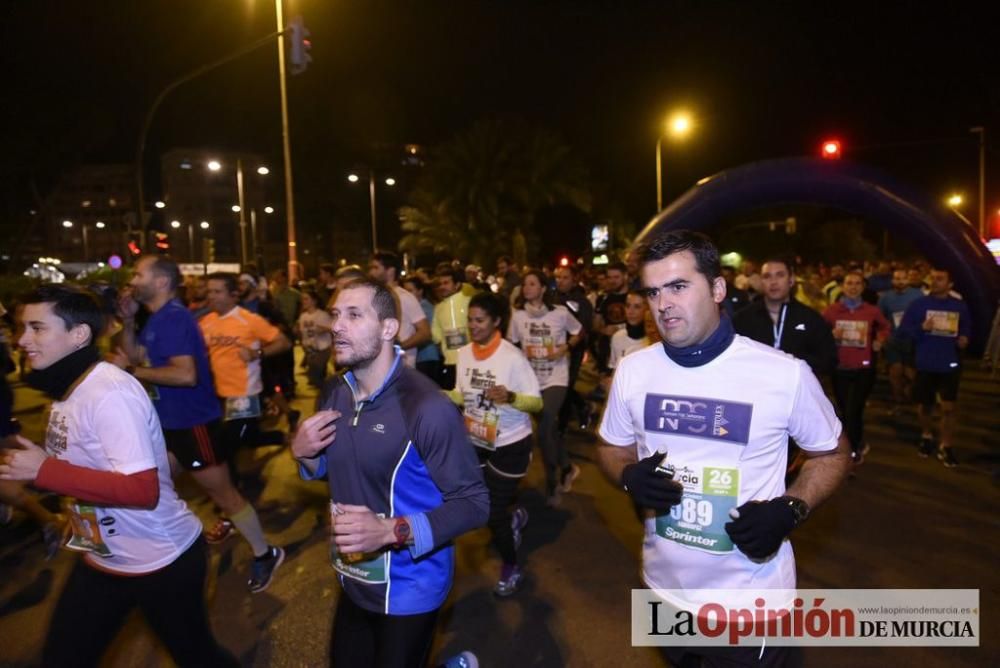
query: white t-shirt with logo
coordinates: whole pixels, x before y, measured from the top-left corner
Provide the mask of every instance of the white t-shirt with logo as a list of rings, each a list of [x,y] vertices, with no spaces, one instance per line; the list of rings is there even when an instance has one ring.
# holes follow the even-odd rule
[[[644,336],[639,339],[633,339],[628,334],[627,329],[621,329],[613,334],[610,341],[610,352],[608,366],[611,370],[617,368],[619,362],[627,355],[650,345],[651,343],[648,337]]]
[[[565,306],[557,305],[540,315],[533,315],[523,309],[514,309],[508,331],[508,339],[515,344],[521,344],[521,348],[538,377],[540,388],[569,386],[569,358],[567,354],[554,361],[546,359],[557,347],[566,344],[569,335],[577,335],[583,327]]]
[[[498,384],[517,394],[540,397],[539,383],[531,366],[521,351],[507,340],[501,340],[498,349],[486,360],[476,360],[471,343],[459,349],[456,373],[456,389],[463,395],[464,413],[467,428],[474,444],[487,449],[509,445],[530,436],[532,432],[532,423],[529,415],[506,403],[497,405],[485,399],[483,391]]]
[[[90,545],[85,558],[100,569],[126,574],[142,574],[157,570],[170,564],[195,542],[203,530],[201,523],[177,495],[172,481],[160,422],[147,394],[140,383],[127,373],[108,363],[100,362],[65,400],[53,402],[45,438],[45,448],[49,454],[78,466],[128,475],[156,468],[159,484],[159,501],[152,510],[123,507],[89,506],[84,500],[71,505],[70,519],[75,533],[83,533],[87,537],[75,543]],[[112,556],[96,556],[103,552]]]
[[[661,346],[651,346],[624,357],[616,371],[599,434],[608,444],[626,447],[635,444],[639,460],[656,453],[667,453],[667,461],[676,468],[674,479],[686,486],[682,501],[667,513],[646,519],[643,552],[643,579],[651,589],[793,589],[796,585],[794,558],[790,542],[784,541],[776,554],[763,563],[753,562],[730,541],[723,525],[730,521],[729,510],[752,500],[765,501],[783,495],[789,434],[804,451],[821,452],[835,449],[842,429],[833,408],[806,363],[780,351],[738,335],[720,356],[701,367],[685,368],[671,361]]]
[[[393,290],[397,297],[400,310],[400,329],[398,335],[399,341],[403,341],[411,337],[416,331],[416,323],[427,319],[419,302],[411,293],[399,286],[393,286]],[[404,360],[407,366],[416,368],[417,348],[410,348],[405,350]]]

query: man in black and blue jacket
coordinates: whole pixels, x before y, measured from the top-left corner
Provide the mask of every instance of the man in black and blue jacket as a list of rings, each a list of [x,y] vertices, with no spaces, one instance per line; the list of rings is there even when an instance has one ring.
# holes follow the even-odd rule
[[[327,478],[331,496],[331,558],[343,587],[332,630],[331,657],[333,665],[424,665],[431,645],[437,615],[451,588],[454,556],[453,538],[486,523],[490,499],[459,413],[432,381],[403,364],[401,350],[393,344],[399,331],[398,306],[390,289],[368,278],[355,280],[339,291],[331,311],[334,355],[338,367],[349,371],[329,381],[319,398],[318,412],[303,422],[291,447],[305,479]]]

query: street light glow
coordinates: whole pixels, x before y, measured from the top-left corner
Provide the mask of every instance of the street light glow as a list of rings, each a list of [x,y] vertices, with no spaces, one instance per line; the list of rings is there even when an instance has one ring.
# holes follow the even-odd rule
[[[354,183],[358,182],[360,177],[356,174],[352,173],[350,174],[349,174],[347,178],[349,182]]]
[[[265,213],[270,214],[274,212],[274,208],[270,206],[266,206],[264,209]]]
[[[957,193],[953,193],[947,200],[948,205],[954,208],[962,205],[963,201],[963,197]]]
[[[257,170],[257,174],[264,176],[264,175],[268,175],[270,172],[269,168],[265,166],[260,166]]]
[[[385,184],[390,187],[396,185],[396,181],[393,177],[389,177],[385,179]]]
[[[64,220],[61,225],[65,228],[72,228],[73,226],[73,222],[69,220]]]
[[[181,227],[181,223],[177,220],[173,220],[170,224],[173,229],[177,229]]]
[[[669,133],[675,137],[682,138],[690,132],[693,123],[690,115],[686,112],[677,112],[672,116],[668,122]]]
[[[219,171],[221,168],[221,163],[216,160],[212,160],[207,163],[208,169],[212,171]]]
[[[101,221],[97,221],[94,226],[98,229],[103,229],[106,227],[105,223]]]
[[[239,212],[241,211],[241,207],[238,205],[233,205],[230,209],[234,212]]]
[[[200,225],[201,229],[207,229],[211,226],[210,225],[208,221],[201,221]]]
[[[162,201],[156,201],[154,205],[157,209],[162,209],[166,206],[164,202]]]

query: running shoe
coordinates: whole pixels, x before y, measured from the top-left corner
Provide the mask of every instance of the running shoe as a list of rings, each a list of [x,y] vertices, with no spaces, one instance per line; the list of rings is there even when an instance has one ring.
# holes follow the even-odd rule
[[[501,597],[506,597],[515,593],[519,587],[523,577],[523,573],[519,566],[515,565],[503,564],[501,572],[501,576],[494,589],[494,595]]]
[[[469,651],[464,651],[459,654],[454,656],[439,664],[439,668],[479,668],[479,662],[475,654]]]
[[[520,547],[522,540],[522,532],[527,523],[529,518],[528,511],[522,506],[517,506],[512,514],[512,518],[511,525],[515,550]]]
[[[948,468],[954,468],[958,466],[958,462],[954,455],[951,447],[943,446],[937,450],[937,458]]]
[[[570,467],[562,471],[560,482],[558,486],[558,490],[563,493],[567,493],[571,492],[573,483],[579,476],[581,471],[577,465],[571,463]]]
[[[921,458],[926,458],[935,452],[936,447],[933,437],[922,436],[919,443],[918,454]]]
[[[248,582],[248,587],[251,593],[258,593],[264,591],[269,586],[278,567],[282,564],[285,557],[285,552],[281,547],[271,546],[266,554],[261,557],[254,558],[251,567],[251,576]]]
[[[224,518],[220,518],[212,528],[204,532],[206,541],[211,544],[218,544],[223,542],[236,533],[235,527],[231,520]]]

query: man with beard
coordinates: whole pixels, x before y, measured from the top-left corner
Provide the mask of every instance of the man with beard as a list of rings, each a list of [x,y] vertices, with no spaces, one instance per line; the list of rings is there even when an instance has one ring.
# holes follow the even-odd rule
[[[625,327],[625,303],[628,291],[626,266],[620,261],[607,266],[604,291],[598,298],[596,303],[593,330],[597,336],[596,347],[598,371],[607,371],[607,364],[610,351],[610,338],[616,332]]]
[[[255,509],[233,485],[226,462],[236,452],[229,452],[223,442],[220,405],[216,399],[205,344],[194,318],[176,297],[181,272],[172,260],[159,256],[145,256],[137,262],[131,283],[132,296],[120,300],[119,313],[122,320],[122,347],[110,355],[108,361],[125,370],[147,386],[160,420],[168,453],[174,465],[178,464],[188,471],[228,519],[220,519],[205,535],[209,543],[221,543],[237,529],[251,547],[255,560],[248,586],[253,594],[266,589],[284,555],[282,549],[268,544]],[[135,329],[135,317],[141,303],[151,314],[137,337]]]
[[[348,371],[330,381],[319,398],[319,412],[303,421],[291,447],[304,479],[328,478],[331,499],[331,558],[343,587],[332,628],[331,663],[338,666],[425,666],[438,613],[451,587],[454,553],[453,538],[486,523],[489,510],[488,494],[460,415],[432,381],[402,362],[403,350],[393,345],[399,330],[398,306],[389,287],[367,277],[347,284],[338,290],[331,313],[334,355],[338,366]]]
[[[398,254],[383,251],[375,253],[369,264],[369,276],[378,281],[385,283],[393,292],[400,306],[399,346],[404,350],[406,364],[415,369],[418,347],[431,340],[431,327],[417,299],[398,284],[402,268]]]

